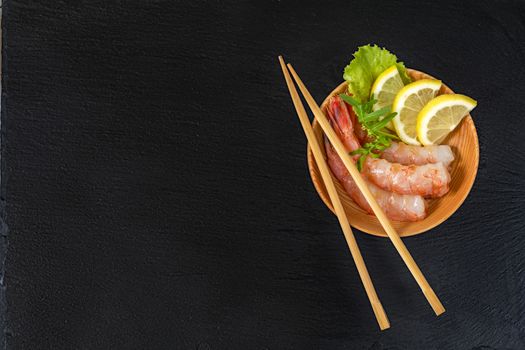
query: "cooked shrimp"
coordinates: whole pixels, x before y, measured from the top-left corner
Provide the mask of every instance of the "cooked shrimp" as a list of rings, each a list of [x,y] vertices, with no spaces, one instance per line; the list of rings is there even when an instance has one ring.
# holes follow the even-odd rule
[[[406,195],[385,191],[365,180],[369,189],[377,201],[380,207],[390,219],[398,221],[417,221],[426,218],[426,203],[422,196],[416,195]],[[352,199],[364,210],[373,215],[373,211],[365,198],[357,186],[340,158],[327,139],[325,139],[325,147],[329,165],[333,173],[343,186]]]
[[[425,218],[426,214],[426,203],[422,197],[418,195],[401,194],[385,191],[376,186],[365,179],[370,190],[376,199],[378,203],[387,216],[393,220],[402,221],[416,221]],[[331,99],[328,106],[328,118],[332,127],[339,138],[343,143],[348,152],[358,149],[361,145],[354,132],[354,130],[353,119],[343,100],[336,96]],[[359,206],[372,215],[373,211],[357,186],[340,158],[329,141],[325,138],[325,146],[329,165],[333,173],[344,187],[346,191]]]
[[[360,142],[354,132],[354,128],[356,117],[352,110],[348,108],[345,102],[338,96],[333,96],[329,101],[327,110],[330,124],[342,142],[350,150],[354,150],[360,148]]]
[[[384,159],[377,159],[368,157],[363,168],[363,174],[369,180],[382,189],[388,191],[404,194],[420,195],[424,197],[440,197],[447,193],[449,189],[448,185],[451,179],[446,167],[441,162],[439,163],[420,165],[404,165],[397,163],[391,163]]]
[[[431,163],[443,163],[447,167],[454,159],[454,155],[449,145],[418,146],[408,145],[401,143],[392,143],[390,147],[384,151],[381,156],[382,158],[394,163],[399,163],[405,165],[419,165]]]

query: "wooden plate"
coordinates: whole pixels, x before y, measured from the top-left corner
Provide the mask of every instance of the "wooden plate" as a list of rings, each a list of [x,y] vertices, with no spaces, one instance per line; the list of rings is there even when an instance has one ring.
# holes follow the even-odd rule
[[[409,236],[422,233],[435,227],[447,219],[461,206],[471,189],[477,173],[479,158],[479,147],[477,134],[473,120],[469,114],[464,118],[459,126],[442,142],[451,146],[455,159],[451,167],[451,176],[450,191],[444,197],[428,200],[428,216],[423,220],[415,222],[404,222],[392,221],[393,225],[401,236]],[[332,174],[333,179],[351,225],[360,230],[373,235],[386,237],[386,234],[376,217],[368,214],[355,204],[338,181]],[[313,183],[321,198],[333,213],[334,210],[311,151],[308,145],[307,153],[309,169]],[[322,111],[326,113],[326,106],[329,97],[345,92],[347,88],[347,83],[342,83],[330,93],[321,106]],[[436,79],[431,76],[416,70],[408,69],[408,73],[414,81],[425,78]],[[323,131],[315,120],[312,125],[317,138],[320,144],[324,145]],[[449,94],[454,92],[443,84],[439,94]],[[321,147],[324,154],[324,147]]]

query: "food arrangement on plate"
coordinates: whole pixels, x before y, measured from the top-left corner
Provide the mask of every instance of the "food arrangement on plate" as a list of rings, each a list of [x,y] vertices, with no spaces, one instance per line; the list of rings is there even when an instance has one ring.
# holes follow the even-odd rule
[[[308,142],[308,163],[313,182],[322,199],[336,215],[355,263],[381,331],[390,327],[389,320],[376,292],[350,225],[369,233],[388,237],[408,268],[436,315],[441,315],[445,309],[400,237],[425,231],[446,220],[461,204],[466,197],[474,181],[477,170],[479,151],[476,131],[469,113],[477,104],[474,100],[464,95],[455,94],[441,82],[424,73],[409,69],[386,49],[367,45],[359,48],[344,72],[345,83],[341,84],[326,98],[320,108],[290,63],[286,64],[281,55],[279,61],[293,104]],[[292,76],[315,118],[312,125],[293,81]]]
[[[344,83],[334,90],[321,106],[333,129],[355,162],[368,187],[382,209],[404,236],[427,230],[445,220],[461,205],[472,185],[477,170],[478,152],[477,137],[470,113],[477,103],[471,97],[454,93],[440,81],[420,72],[408,69],[389,51],[374,45],[366,45],[358,48],[351,62],[344,70]],[[370,233],[379,234],[382,230],[369,204],[348,172],[341,159],[315,121],[314,130],[324,145],[328,164],[334,177],[339,184],[338,188],[352,225]],[[309,149],[310,170],[316,188],[327,205],[334,210],[319,177],[315,162]]]

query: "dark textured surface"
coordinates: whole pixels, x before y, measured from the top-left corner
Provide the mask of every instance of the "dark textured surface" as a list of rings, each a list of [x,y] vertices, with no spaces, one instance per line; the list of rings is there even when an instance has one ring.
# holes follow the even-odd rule
[[[137,1],[7,1],[4,9],[3,180],[7,187],[6,219],[10,232],[6,267],[8,328],[7,349],[471,349],[525,349],[525,285],[524,152],[525,4],[520,2],[446,4],[440,1],[341,2],[314,7],[303,2],[189,2]],[[304,140],[276,59],[281,52],[293,64],[319,102],[340,82],[342,72],[356,46],[373,41],[392,50],[409,66],[439,77],[455,90],[475,97],[479,103],[474,115],[482,148],[478,177],[470,196],[456,214],[434,231],[404,240],[448,311],[436,318],[388,240],[357,233],[357,240],[393,327],[380,333],[337,223],[316,194],[307,173]]]

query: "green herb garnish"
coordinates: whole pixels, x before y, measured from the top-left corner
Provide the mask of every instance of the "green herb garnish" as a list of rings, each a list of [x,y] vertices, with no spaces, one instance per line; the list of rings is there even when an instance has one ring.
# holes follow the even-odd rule
[[[341,99],[352,106],[355,113],[361,126],[368,134],[372,141],[366,143],[360,148],[350,153],[352,155],[360,155],[357,162],[357,168],[361,171],[367,156],[378,158],[379,156],[378,152],[382,151],[389,147],[392,139],[400,139],[395,135],[383,130],[388,123],[398,114],[390,111],[390,107],[385,107],[373,112],[373,107],[377,100],[371,99],[363,103],[360,102],[354,98],[345,94],[339,94]]]

